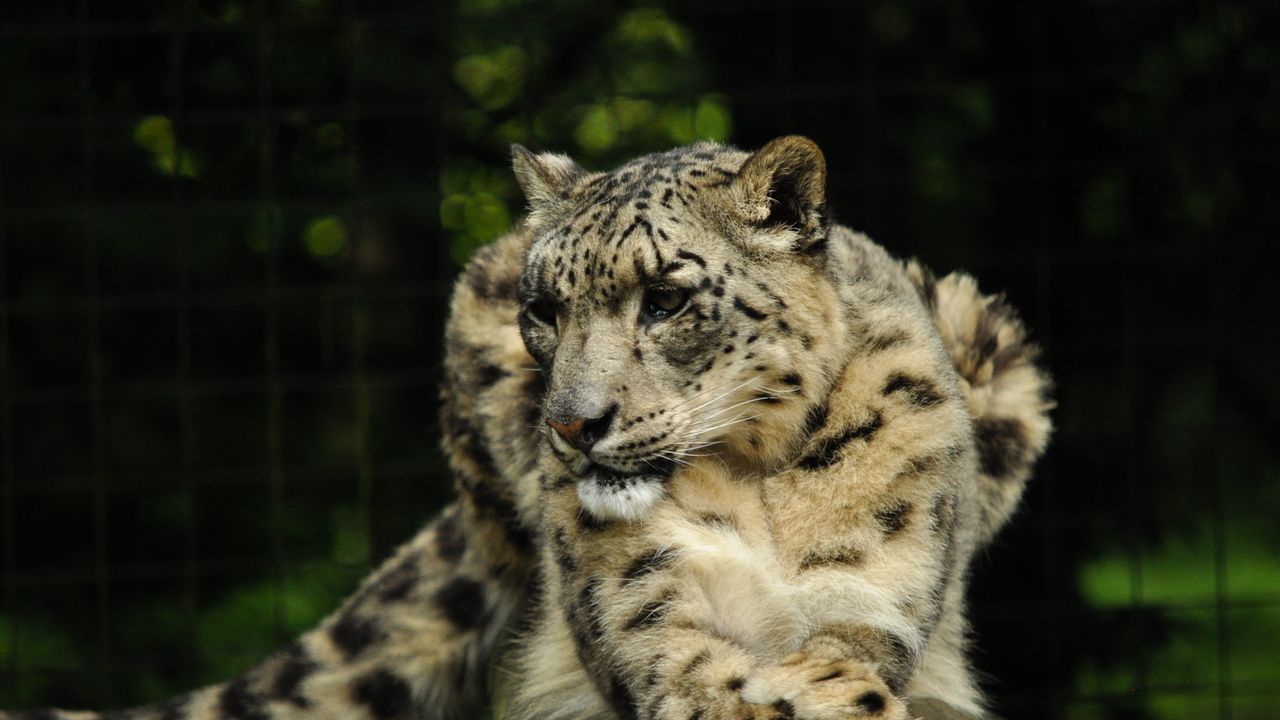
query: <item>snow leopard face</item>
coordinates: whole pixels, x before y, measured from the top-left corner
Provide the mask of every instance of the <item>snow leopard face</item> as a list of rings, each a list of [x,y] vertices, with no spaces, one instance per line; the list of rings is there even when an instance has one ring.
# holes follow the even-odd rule
[[[584,509],[600,518],[641,518],[663,494],[662,481],[678,466],[701,454],[758,458],[778,452],[774,423],[795,421],[815,389],[825,382],[823,357],[831,355],[837,311],[823,262],[827,224],[823,200],[824,162],[816,146],[801,138],[782,138],[752,156],[724,146],[703,144],[639,158],[609,173],[589,174],[567,158],[515,151],[516,171],[532,203],[531,223],[535,236],[518,289],[522,337],[550,383],[544,406],[547,443],[567,478],[576,482]]]

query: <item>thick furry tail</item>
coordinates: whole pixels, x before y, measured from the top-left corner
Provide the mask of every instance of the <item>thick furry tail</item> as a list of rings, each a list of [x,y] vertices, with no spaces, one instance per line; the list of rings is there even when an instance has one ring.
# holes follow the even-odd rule
[[[359,590],[317,627],[235,679],[146,707],[97,713],[52,710],[0,711],[0,720],[398,720],[402,719],[453,720],[475,716],[484,705],[487,661],[503,629],[522,608],[526,580],[494,569],[500,561],[477,538],[502,537],[503,531],[458,502],[448,508],[363,582]]]
[[[528,518],[535,517],[536,475],[527,479],[533,458],[542,380],[522,346],[515,322],[515,289],[528,239],[514,234],[478,255],[456,287],[448,333],[447,381],[442,392],[444,439],[461,497],[363,582],[361,588],[319,626],[235,679],[150,706],[104,713],[34,710],[0,714],[0,720],[454,720],[479,715],[487,698],[487,668],[501,637],[527,605],[537,549]]]
[[[989,541],[1007,521],[1019,503],[1035,461],[1044,453],[1052,428],[1048,412],[1055,406],[1050,397],[1052,382],[1048,374],[1036,364],[1040,349],[1028,340],[1026,327],[1002,295],[982,295],[973,277],[963,273],[953,273],[939,279],[915,261],[908,264],[908,273],[929,308],[947,350],[961,377],[961,385],[973,417],[979,461],[979,502],[983,543]]]

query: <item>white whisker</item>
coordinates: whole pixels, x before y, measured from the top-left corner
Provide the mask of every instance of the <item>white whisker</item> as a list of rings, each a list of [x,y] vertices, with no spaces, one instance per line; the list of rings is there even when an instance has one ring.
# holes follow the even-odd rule
[[[715,385],[704,389],[700,391],[680,402],[672,406],[670,409],[675,409],[687,403],[712,393],[729,384],[732,380],[731,378],[730,380],[726,380]]]
[[[756,419],[755,415],[744,417],[740,414],[733,418],[722,423],[709,427],[701,427],[687,437],[694,438],[744,422]]]
[[[751,378],[729,390],[697,406],[686,411],[691,414],[695,413],[703,408],[713,404],[724,398],[729,396],[745,387],[755,381],[757,378]]]
[[[691,466],[692,464],[683,458],[673,455],[666,451],[659,451],[656,455],[661,458],[671,461],[684,466]],[[653,467],[651,463],[647,463],[652,467]]]
[[[752,377],[731,389],[720,394],[713,398],[685,411],[691,414],[728,396],[754,382],[759,378]],[[671,410],[675,410],[686,403],[699,397],[710,391],[704,391],[672,407]],[[729,382],[719,384],[716,388],[722,387]]]
[[[755,397],[734,404],[718,410],[698,420],[702,423],[713,419],[731,410],[744,405],[756,402],[762,402],[769,399],[768,397]]]
[[[681,458],[693,458],[712,457],[716,455],[713,453],[697,453],[674,449],[665,452],[670,454],[672,460],[677,460],[677,455]]]
[[[697,457],[705,455],[697,455],[690,452],[688,448],[672,447],[659,451],[661,453],[668,453],[676,455]]]

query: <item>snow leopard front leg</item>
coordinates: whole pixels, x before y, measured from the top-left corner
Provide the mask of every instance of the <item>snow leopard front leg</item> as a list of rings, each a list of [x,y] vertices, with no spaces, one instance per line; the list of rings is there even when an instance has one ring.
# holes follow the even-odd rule
[[[849,662],[816,668],[787,658],[804,626],[771,578],[778,561],[769,550],[757,492],[712,471],[686,470],[673,481],[673,498],[642,523],[602,522],[576,510],[571,482],[549,480],[542,565],[547,568],[541,627],[526,646],[521,688],[516,692],[511,718],[652,718],[656,720],[713,720],[747,718],[905,717],[903,703],[868,664]],[[838,713],[815,712],[814,702],[800,708],[795,697],[752,698],[745,694],[755,677],[773,667],[784,667],[788,689],[839,690]],[[595,686],[595,694],[580,686],[584,680]],[[577,655],[570,666],[557,658]]]
[[[980,501],[976,445],[970,418],[952,368],[928,348],[907,346],[853,357],[830,394],[822,422],[793,466],[764,480],[764,503],[777,550],[809,632],[790,663],[814,669],[854,661],[874,667],[894,693],[902,697],[936,697],[970,714],[982,715],[981,696],[967,667],[964,597],[969,563],[982,531],[974,505]],[[793,693],[795,672],[779,667],[762,671],[745,690],[747,698],[760,700]]]

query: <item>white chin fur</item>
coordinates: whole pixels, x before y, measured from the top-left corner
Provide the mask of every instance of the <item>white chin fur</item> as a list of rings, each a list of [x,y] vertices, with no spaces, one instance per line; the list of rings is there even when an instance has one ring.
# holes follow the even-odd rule
[[[600,520],[634,521],[646,518],[659,501],[666,495],[660,479],[639,477],[628,480],[625,484],[604,485],[591,478],[580,480],[577,485],[577,493],[584,510]]]

